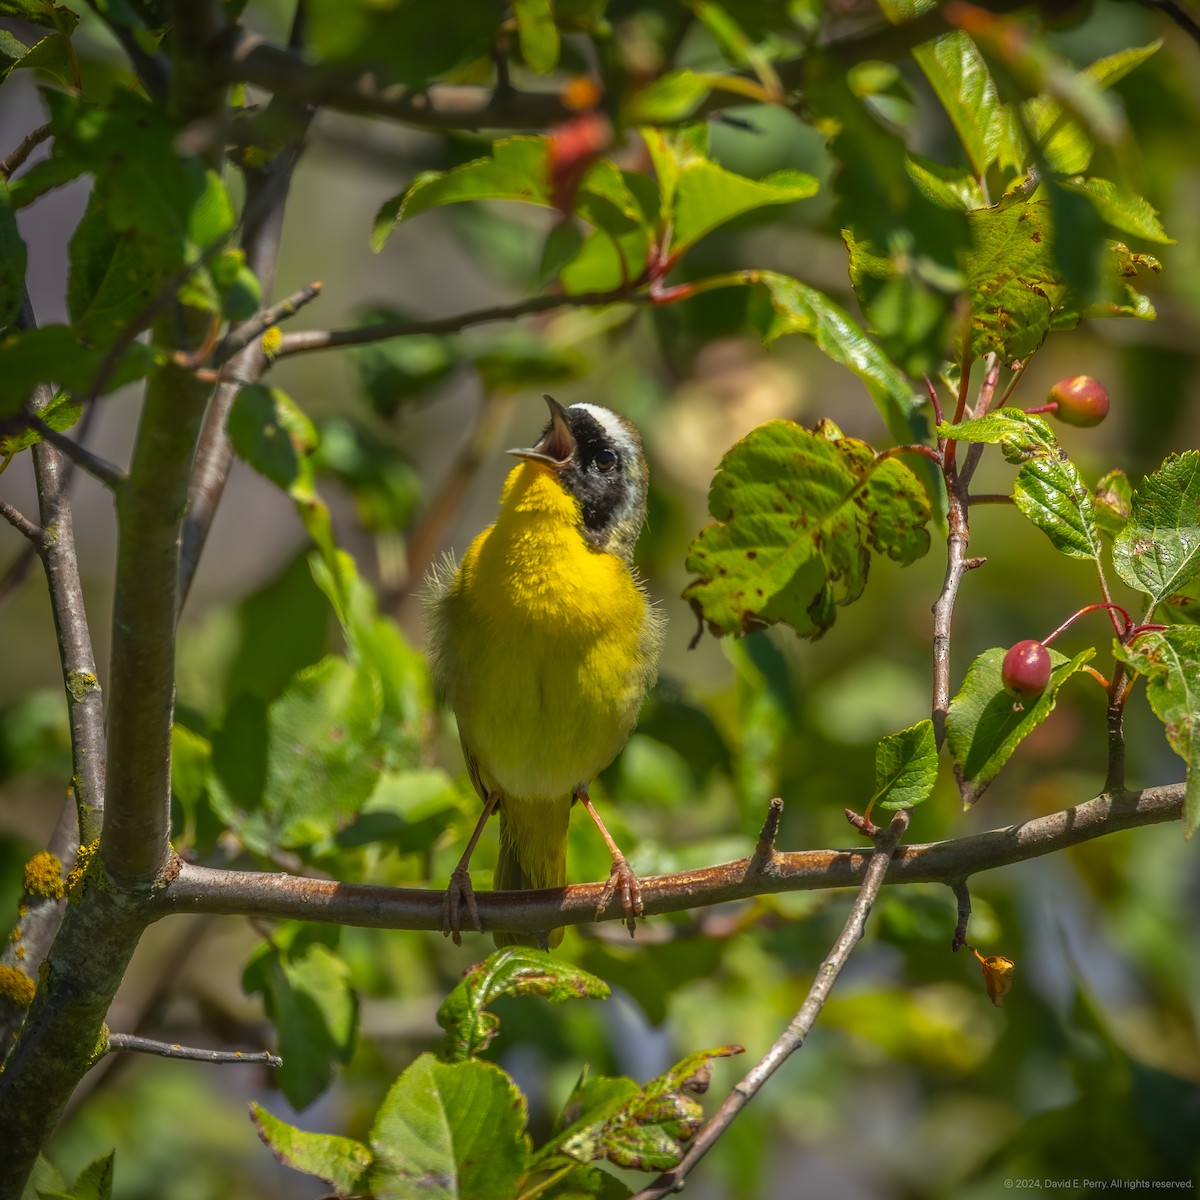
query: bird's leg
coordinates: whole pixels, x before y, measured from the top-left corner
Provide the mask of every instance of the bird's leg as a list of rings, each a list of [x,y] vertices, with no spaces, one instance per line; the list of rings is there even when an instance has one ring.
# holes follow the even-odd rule
[[[635,918],[643,912],[643,905],[639,880],[619,849],[590,800],[586,786],[581,786],[574,794],[596,825],[609,850],[613,863],[609,878],[605,885],[597,909],[598,916],[606,908],[619,887],[621,903],[626,916],[626,924],[632,938],[635,930]]]
[[[485,801],[482,812],[460,860],[451,875],[443,902],[442,935],[451,937],[456,945],[461,945],[459,910],[461,904],[465,902],[473,928],[481,933],[482,929],[468,868],[471,857],[485,826],[500,798],[500,791],[491,791]]]

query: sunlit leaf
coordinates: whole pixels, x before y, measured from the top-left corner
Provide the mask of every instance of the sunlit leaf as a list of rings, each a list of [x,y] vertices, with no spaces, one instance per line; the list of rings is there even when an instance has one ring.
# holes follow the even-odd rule
[[[348,1195],[363,1190],[366,1174],[373,1157],[368,1147],[350,1138],[303,1131],[278,1119],[256,1102],[250,1102],[251,1117],[263,1142],[270,1148],[279,1162],[286,1166],[318,1178],[335,1188],[339,1194]]]
[[[973,803],[984,791],[1023,739],[1050,714],[1055,705],[1057,691],[1068,678],[1082,668],[1095,654],[1095,647],[1089,647],[1070,660],[1051,649],[1052,674],[1046,689],[1034,699],[1018,701],[1002,686],[1001,668],[1007,649],[995,648],[985,651],[969,667],[961,689],[951,702],[946,721],[947,742],[955,763],[955,772],[961,795],[967,804]]]
[[[975,44],[964,31],[955,30],[915,49],[913,54],[954,126],[976,176],[983,177],[995,159],[1000,134],[999,97],[987,65]]]
[[[79,419],[82,414],[82,405],[67,394],[59,391],[38,413],[39,419],[55,431],[61,433],[71,428]],[[41,434],[36,430],[26,430],[20,433],[0,436],[0,459],[4,459],[28,448],[41,440]]]
[[[512,5],[522,56],[529,67],[538,73],[545,74],[553,71],[559,60],[559,36],[555,21],[551,0],[514,0]]]
[[[856,600],[866,584],[871,551],[908,565],[929,550],[929,503],[913,471],[895,459],[878,460],[865,442],[843,437],[828,422],[813,433],[791,422],[776,420],[755,429],[725,455],[709,490],[709,510],[714,520],[692,541],[686,565],[698,577],[683,592],[715,635],[743,633],[782,621],[804,636],[817,637],[833,623],[836,605]]]
[[[1147,678],[1147,695],[1154,712],[1164,724],[1169,744],[1188,766],[1183,816],[1184,834],[1189,838],[1200,826],[1200,627],[1177,625],[1140,635],[1129,645],[1116,647],[1116,654]]]
[[[1110,226],[1148,241],[1165,244],[1174,244],[1175,240],[1167,235],[1160,222],[1156,210],[1141,196],[1128,192],[1106,179],[1078,176],[1061,181],[1062,186],[1076,191],[1090,199],[1102,219]]]
[[[1093,505],[1097,525],[1101,532],[1111,538],[1115,538],[1125,526],[1132,512],[1132,486],[1126,473],[1119,469],[1113,469],[1104,475],[1096,484],[1093,494]]]
[[[914,807],[929,798],[936,783],[938,768],[938,754],[932,721],[927,719],[911,727],[880,739],[875,750],[875,771],[876,789],[870,804],[890,811]]]
[[[607,998],[609,987],[596,977],[545,952],[526,948],[510,947],[494,953],[467,973],[438,1009],[438,1023],[447,1032],[438,1056],[444,1061],[459,1061],[473,1057],[487,1047],[498,1031],[499,1019],[486,1010],[499,997],[505,995],[537,995],[553,1003],[582,998]]]
[[[288,396],[279,389],[260,384],[251,384],[241,388],[228,418],[228,432],[232,443],[240,456],[266,478],[291,495],[309,495],[312,488],[312,470],[309,457],[317,442],[316,430],[311,421]]]
[[[1118,574],[1131,587],[1149,593],[1154,604],[1179,590],[1200,571],[1200,451],[1189,452],[1168,458],[1158,470],[1143,480],[1132,494],[1130,519],[1113,543],[1113,561]]]
[[[494,1064],[478,1060],[442,1064],[430,1054],[422,1054],[395,1081],[377,1114],[370,1141],[375,1157],[369,1176],[370,1193],[379,1200],[409,1200],[418,1195],[427,1200],[512,1200],[529,1163],[530,1151],[526,1127],[526,1099],[507,1074]]]

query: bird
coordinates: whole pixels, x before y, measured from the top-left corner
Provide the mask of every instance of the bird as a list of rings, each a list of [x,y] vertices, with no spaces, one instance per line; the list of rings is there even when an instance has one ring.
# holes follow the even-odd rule
[[[493,881],[497,890],[563,887],[566,882],[566,846],[570,810],[576,801],[588,812],[608,847],[613,865],[597,910],[601,913],[618,892],[631,936],[643,906],[639,882],[590,800],[589,784],[617,755],[633,730],[642,700],[656,679],[665,621],[633,566],[633,550],[646,518],[648,471],[641,438],[632,421],[591,402],[564,406],[548,394],[549,420],[534,446],[508,451],[520,460],[504,482],[496,521],[477,535],[458,565],[451,556],[430,574],[425,597],[428,654],[434,685],[456,715],[464,760],[484,808],[443,898],[443,932],[460,942],[460,914],[464,905],[475,930],[482,929],[468,870],[470,858],[492,812],[499,813],[499,856]],[[493,930],[496,945],[558,946],[564,932],[557,928],[537,935]]]

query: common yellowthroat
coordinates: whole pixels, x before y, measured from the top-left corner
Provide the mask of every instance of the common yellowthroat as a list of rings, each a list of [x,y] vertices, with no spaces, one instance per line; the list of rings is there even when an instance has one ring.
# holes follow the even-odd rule
[[[475,929],[481,926],[468,872],[470,856],[492,811],[500,812],[500,852],[493,885],[502,890],[559,887],[565,885],[567,832],[571,805],[578,799],[596,824],[614,861],[600,909],[619,891],[630,929],[641,906],[639,882],[591,804],[587,785],[616,755],[631,733],[642,698],[656,677],[664,620],[648,599],[631,563],[634,547],[645,520],[648,473],[639,433],[628,420],[602,407],[581,403],[566,408],[546,395],[551,417],[534,447],[509,451],[521,460],[504,483],[497,520],[475,538],[459,566],[433,572],[426,600],[432,676],[456,715],[467,768],[485,807],[452,878],[443,908],[443,931],[459,940],[459,909],[465,904]],[[496,944],[558,945],[563,933],[559,928],[540,938],[495,931]]]

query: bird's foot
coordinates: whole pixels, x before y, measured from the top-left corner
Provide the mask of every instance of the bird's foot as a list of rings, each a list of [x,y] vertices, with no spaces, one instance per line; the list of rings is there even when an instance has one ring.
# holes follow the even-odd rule
[[[442,918],[442,935],[450,937],[456,945],[461,945],[460,922],[460,908],[465,905],[472,927],[478,932],[483,932],[475,898],[468,870],[461,863],[452,873],[443,901]]]
[[[597,915],[601,915],[615,895],[619,894],[620,900],[625,916],[625,923],[632,938],[635,932],[636,917],[643,913],[643,904],[639,879],[622,854],[616,853],[613,858],[613,865],[603,890],[597,909]]]

